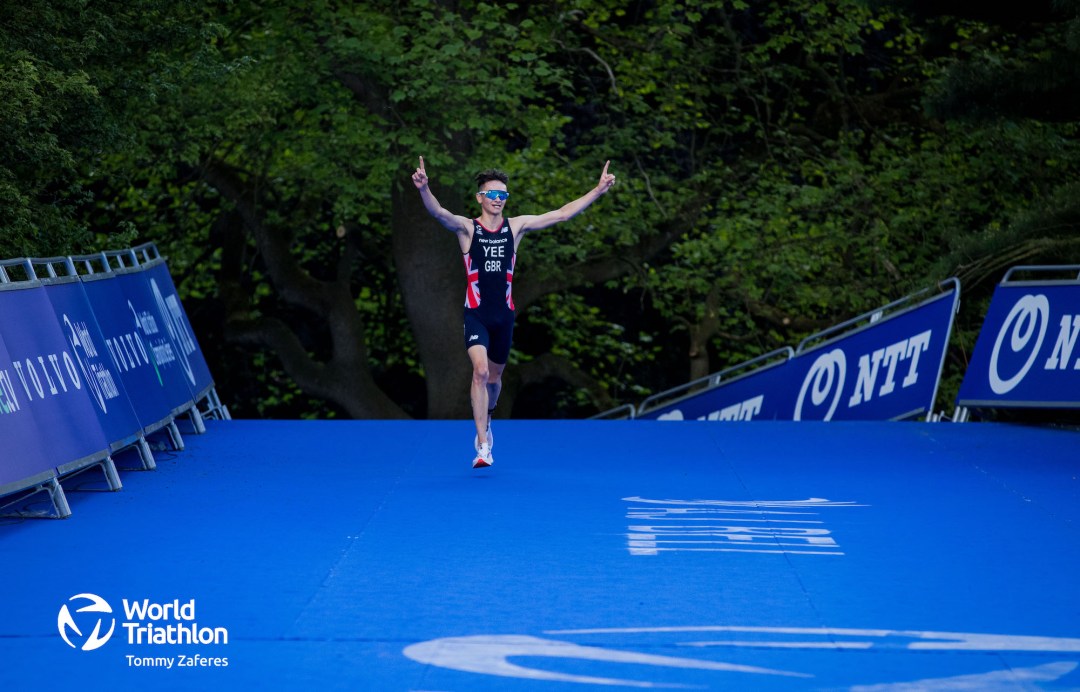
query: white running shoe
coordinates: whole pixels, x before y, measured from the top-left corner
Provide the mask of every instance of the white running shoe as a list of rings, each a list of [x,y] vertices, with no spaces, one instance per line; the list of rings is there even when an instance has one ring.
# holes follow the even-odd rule
[[[494,462],[489,445],[485,443],[480,445],[477,454],[472,463],[473,469],[492,466]]]
[[[487,444],[489,448],[493,448],[493,433],[492,435],[490,420],[489,420],[486,432]],[[479,441],[478,436],[474,435],[474,449],[479,450]]]

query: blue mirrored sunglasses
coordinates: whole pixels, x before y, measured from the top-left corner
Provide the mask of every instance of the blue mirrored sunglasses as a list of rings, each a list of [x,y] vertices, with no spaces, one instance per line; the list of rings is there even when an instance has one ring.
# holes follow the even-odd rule
[[[490,200],[504,201],[508,199],[509,195],[508,191],[498,190],[479,191],[478,194],[482,195]]]

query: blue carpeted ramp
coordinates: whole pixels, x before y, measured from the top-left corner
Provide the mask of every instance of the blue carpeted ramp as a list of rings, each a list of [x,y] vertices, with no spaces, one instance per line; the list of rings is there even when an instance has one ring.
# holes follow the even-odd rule
[[[209,421],[207,435],[185,437],[186,451],[158,457],[158,471],[123,474],[124,491],[68,493],[74,515],[69,520],[10,522],[0,527],[0,548],[7,565],[0,611],[0,685],[4,690],[191,689],[222,690],[571,690],[627,688],[747,690],[1080,690],[1080,434],[1072,431],[989,424],[857,423],[659,423],[640,421],[496,421],[495,467],[478,472],[468,469],[472,433],[468,422],[351,422]]]

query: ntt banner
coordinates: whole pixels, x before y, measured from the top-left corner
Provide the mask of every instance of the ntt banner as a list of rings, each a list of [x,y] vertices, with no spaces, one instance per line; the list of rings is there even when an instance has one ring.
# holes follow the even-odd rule
[[[718,385],[703,392],[638,414],[638,418],[669,420],[903,420],[927,414],[932,408],[959,298],[959,286],[953,280],[951,290],[850,331],[810,349],[800,349],[790,359]]]
[[[775,394],[786,390],[790,374],[783,362],[764,367],[728,381],[721,381],[718,385],[698,394],[686,397],[658,408],[643,411],[635,417],[642,419],[677,420],[709,420],[720,421],[785,419],[789,414],[785,403],[789,397]]]
[[[1009,281],[1008,277],[996,288],[957,398],[958,405],[972,408],[1011,407],[1040,408],[1080,408],[1080,281]]]
[[[789,364],[798,384],[791,410],[791,420],[899,420],[916,418],[931,413],[958,303],[958,288],[901,313],[883,319],[849,335],[796,356]]]

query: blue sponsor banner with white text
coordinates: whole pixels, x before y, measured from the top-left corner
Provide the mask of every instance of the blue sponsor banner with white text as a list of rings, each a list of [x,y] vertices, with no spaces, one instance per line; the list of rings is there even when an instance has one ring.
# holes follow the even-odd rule
[[[157,431],[211,392],[214,383],[164,260],[153,250],[112,252],[125,260],[114,270],[106,253],[78,258],[49,258],[5,261],[0,268],[0,495],[5,495],[79,469],[137,441],[143,434]],[[27,279],[13,279],[4,267],[17,266]],[[106,270],[94,271],[93,264],[100,260]],[[80,276],[76,266],[83,266],[88,273]],[[138,258],[155,257],[140,264]]]
[[[142,275],[147,284],[165,331],[171,343],[180,368],[196,399],[201,398],[214,385],[211,374],[172,279],[166,263],[162,260],[145,266]]]
[[[668,420],[705,420],[724,421],[747,420],[776,420],[788,415],[786,401],[788,397],[774,394],[785,391],[790,374],[784,367],[784,362],[759,369],[730,381],[722,382],[717,386],[695,395],[689,396],[656,409],[637,414],[637,418]]]
[[[923,303],[913,309],[878,321],[861,330],[815,349],[799,354],[788,363],[798,384],[791,410],[791,420],[896,420],[913,418],[929,413],[932,409],[958,301],[958,289]]]
[[[716,420],[896,420],[913,418],[931,412],[957,305],[959,287],[910,308],[881,319],[786,360],[716,386],[705,391],[639,414],[637,418],[671,420],[691,419]]]
[[[18,393],[19,382],[14,366],[15,360],[8,351],[0,332],[0,493],[5,487],[36,476],[52,468],[40,442],[43,437],[30,408]],[[5,292],[0,292],[0,313],[6,320],[13,315],[6,310]]]
[[[53,308],[43,286],[31,284],[21,289],[0,291],[0,311],[5,352],[0,363],[0,385],[4,390],[4,406],[18,415],[27,414],[34,422],[26,428],[47,443],[40,455],[49,468],[89,458],[101,458],[107,453],[109,444],[87,392],[87,383],[71,347],[55,318]]]
[[[44,289],[72,356],[83,379],[85,391],[91,402],[107,439],[111,443],[128,442],[139,435],[143,428],[120,381],[116,361],[110,355],[93,309],[87,296],[84,284],[76,277],[53,283],[46,281]]]
[[[157,429],[191,404],[193,395],[179,373],[179,368],[146,283],[138,273],[103,273],[82,277],[86,292],[95,312],[109,359],[146,431]]]
[[[996,288],[957,398],[957,404],[968,407],[1080,408],[1080,282],[1049,281],[1002,283]]]

